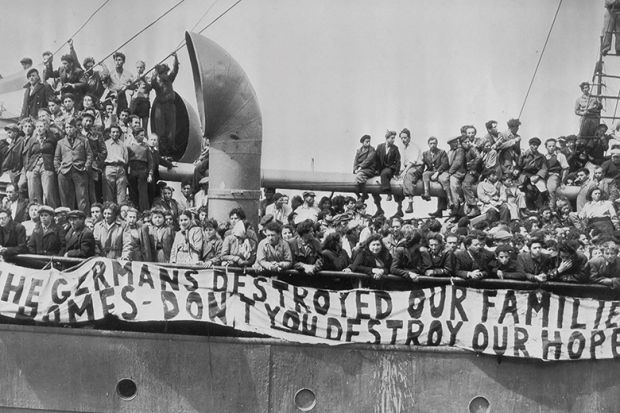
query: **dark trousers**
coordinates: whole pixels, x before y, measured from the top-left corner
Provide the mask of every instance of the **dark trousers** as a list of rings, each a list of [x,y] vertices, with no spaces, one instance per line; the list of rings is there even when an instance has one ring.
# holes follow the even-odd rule
[[[391,180],[394,174],[393,170],[390,168],[385,168],[380,171],[379,176],[380,174],[380,183],[381,181],[380,188],[381,192],[391,193]]]
[[[149,209],[148,190],[147,178],[148,176],[148,168],[146,163],[138,162],[130,162],[130,167],[128,179],[129,189],[129,196],[132,203],[142,211]]]
[[[77,202],[77,209],[84,211],[89,211],[90,207],[90,202],[88,189],[89,175],[86,171],[77,171],[76,169],[72,169],[68,174],[59,174],[58,177],[59,189],[62,206],[72,209],[76,209],[76,200]]]

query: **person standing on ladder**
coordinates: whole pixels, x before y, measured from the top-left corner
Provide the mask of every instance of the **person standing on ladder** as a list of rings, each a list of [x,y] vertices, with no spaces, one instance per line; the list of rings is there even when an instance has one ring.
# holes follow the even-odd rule
[[[615,38],[615,46],[616,54],[620,54],[620,43],[618,40],[618,34],[620,34],[620,18],[615,14],[620,12],[620,0],[604,0],[605,7],[601,47],[601,55],[606,56],[611,49],[612,33]]]
[[[603,106],[601,100],[597,97],[592,97],[590,94],[590,84],[587,82],[583,82],[579,85],[583,94],[577,100],[575,104],[575,114],[580,117],[579,129],[578,136],[584,138],[590,137],[594,136],[596,128],[597,128],[600,122],[600,114]]]

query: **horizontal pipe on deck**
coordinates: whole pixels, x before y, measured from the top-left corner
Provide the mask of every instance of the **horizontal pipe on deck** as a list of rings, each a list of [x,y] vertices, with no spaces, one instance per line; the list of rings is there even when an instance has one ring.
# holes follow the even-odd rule
[[[351,173],[331,172],[319,172],[261,169],[262,188],[268,188],[285,189],[290,190],[356,193],[358,189],[355,183],[355,175]],[[160,166],[160,174],[162,179],[170,181],[180,181],[193,175],[195,165],[185,163],[169,170]],[[558,194],[566,196],[570,199],[575,199],[581,187],[575,186],[563,186],[558,189]],[[367,193],[380,193],[380,179],[378,176],[369,179],[366,184]],[[439,182],[431,182],[430,195],[434,197],[444,196],[444,192]],[[394,178],[391,182],[392,193],[402,195],[402,179]],[[415,195],[423,195],[423,187],[420,179],[415,189]]]

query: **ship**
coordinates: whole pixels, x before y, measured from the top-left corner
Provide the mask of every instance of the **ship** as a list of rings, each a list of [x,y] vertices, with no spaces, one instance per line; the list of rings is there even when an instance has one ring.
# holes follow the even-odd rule
[[[4,371],[0,375],[0,410],[10,412],[389,412],[463,411],[476,412],[505,411],[616,411],[619,400],[616,384],[620,378],[616,359],[593,359],[585,355],[583,360],[555,361],[513,356],[499,352],[494,355],[453,346],[354,343],[335,345],[297,342],[210,323],[153,321],[134,324],[108,318],[83,325],[38,323],[25,317],[3,317],[0,327],[0,357]],[[257,222],[261,188],[355,192],[352,174],[266,170],[261,168],[262,118],[257,96],[245,72],[231,55],[211,39],[196,33],[185,33],[198,105],[196,110],[178,94],[175,103],[178,122],[176,135],[178,168],[160,171],[163,179],[178,181],[190,175],[203,137],[210,138],[209,195],[209,215],[224,222],[231,207],[244,207],[250,221]],[[515,291],[614,302],[617,293],[601,286],[555,283],[541,285],[509,280],[483,280],[467,285],[459,280],[424,277],[414,286],[395,277],[388,279],[394,291],[470,288],[494,292]],[[18,268],[31,269],[94,265],[65,258],[24,255],[16,257]],[[248,275],[244,269],[218,268],[219,273]],[[366,184],[370,192],[379,191],[376,177]],[[2,263],[0,279],[6,279],[8,270],[16,270]],[[167,265],[168,269],[202,271],[198,268]],[[577,188],[565,188],[567,197],[575,197]],[[367,280],[364,274],[348,274],[354,280]],[[434,196],[442,195],[438,184],[431,189]],[[326,273],[317,275],[326,278],[346,275]],[[393,189],[399,191],[402,185],[395,179]],[[4,284],[7,297],[14,291]]]

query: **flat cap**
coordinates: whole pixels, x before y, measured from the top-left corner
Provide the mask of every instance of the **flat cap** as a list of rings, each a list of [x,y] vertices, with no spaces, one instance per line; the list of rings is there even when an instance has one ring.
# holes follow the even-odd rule
[[[68,218],[85,218],[86,216],[87,215],[83,212],[85,211],[77,210],[71,210],[67,215]]]

